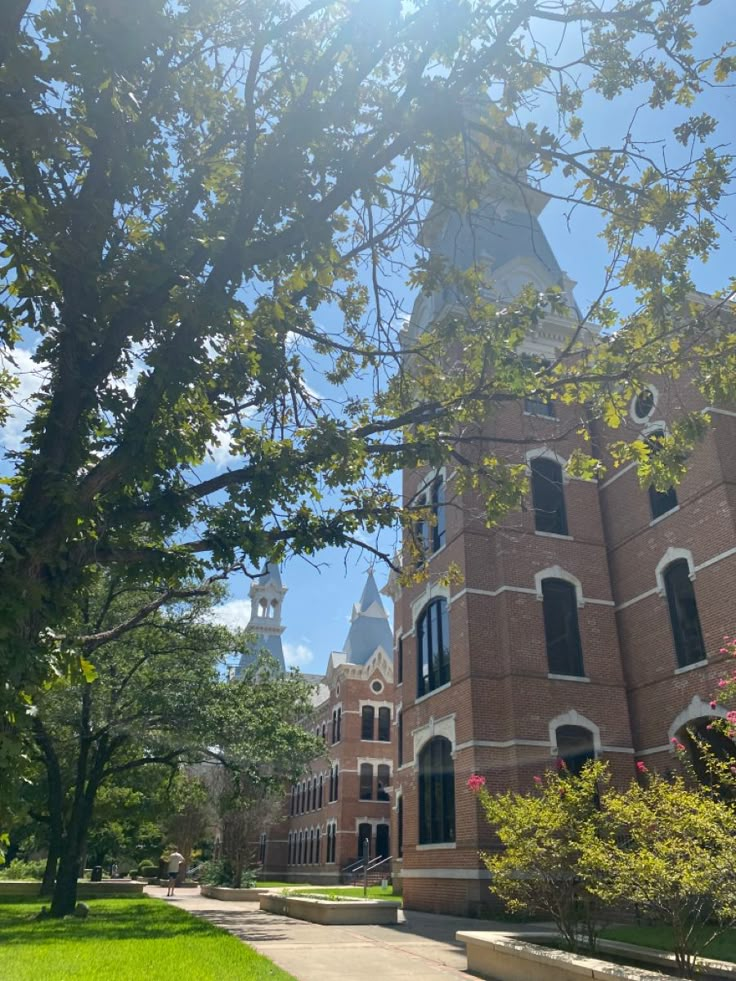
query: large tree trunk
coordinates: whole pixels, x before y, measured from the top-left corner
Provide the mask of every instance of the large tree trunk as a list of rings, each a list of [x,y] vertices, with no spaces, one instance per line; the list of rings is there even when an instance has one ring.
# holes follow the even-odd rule
[[[73,913],[77,900],[77,882],[80,868],[81,850],[74,846],[67,836],[63,853],[61,858],[54,888],[50,911],[52,917],[62,917]]]
[[[56,878],[57,869],[61,852],[61,843],[51,837],[49,841],[49,847],[48,854],[40,889],[40,895],[47,896],[52,894],[53,889]]]

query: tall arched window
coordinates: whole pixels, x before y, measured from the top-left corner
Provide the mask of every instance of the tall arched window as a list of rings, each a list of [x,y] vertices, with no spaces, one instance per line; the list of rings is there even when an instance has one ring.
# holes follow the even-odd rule
[[[341,708],[337,708],[337,730],[336,741],[339,742],[341,741]]]
[[[595,751],[593,735],[591,731],[581,726],[565,725],[556,729],[556,740],[558,757],[564,761],[569,771],[574,775],[579,775],[586,762],[595,759]]]
[[[318,792],[318,808],[321,809],[323,805],[323,776],[321,773],[319,777]]]
[[[379,764],[377,768],[377,786],[376,799],[379,801],[386,801],[390,800],[388,790],[391,782],[390,767],[385,764]]]
[[[431,484],[430,499],[433,522],[431,530],[431,551],[435,552],[444,546],[446,540],[445,487],[442,475],[438,475]]]
[[[373,796],[373,765],[366,763],[360,764],[360,773],[359,800],[371,800]]]
[[[315,856],[314,858],[315,864],[320,864],[321,860],[320,853],[320,828],[318,827],[315,833]]]
[[[403,712],[399,709],[397,717],[397,759],[399,767],[403,765]]]
[[[363,705],[361,715],[361,740],[373,740],[374,736],[374,722],[375,710],[373,705]]]
[[[443,737],[435,737],[428,742],[419,754],[419,844],[451,842],[455,840],[455,820],[454,767],[452,757],[452,748],[449,740]]]
[[[535,527],[537,531],[564,535],[568,535],[568,528],[564,496],[562,467],[556,460],[545,457],[536,457],[530,463],[533,508],[535,513]]]
[[[399,796],[397,804],[397,841],[398,857],[403,858],[403,796]]]
[[[449,623],[447,601],[442,597],[430,602],[418,618],[416,632],[418,656],[417,660],[418,676],[417,691],[420,696],[450,681]]]
[[[651,484],[648,490],[652,519],[656,519],[674,509],[678,503],[676,489],[672,486],[663,491],[658,490]],[[661,448],[661,441],[664,437],[662,430],[649,434],[647,441],[651,454],[655,455]]]
[[[678,666],[683,667],[705,659],[706,655],[693,585],[690,579],[690,569],[686,559],[679,559],[668,566],[663,577],[668,604]]]
[[[543,610],[546,644],[549,670],[551,674],[571,676],[583,676],[584,672],[577,611],[577,593],[574,585],[564,580],[551,578],[542,581]]]
[[[331,742],[333,744],[335,744],[337,740],[337,710],[333,710],[332,717]]]
[[[304,845],[303,832],[301,831],[299,832],[298,847],[298,853],[297,864],[303,864],[303,843]]]
[[[378,741],[390,741],[390,709],[387,707],[380,707],[378,713]]]

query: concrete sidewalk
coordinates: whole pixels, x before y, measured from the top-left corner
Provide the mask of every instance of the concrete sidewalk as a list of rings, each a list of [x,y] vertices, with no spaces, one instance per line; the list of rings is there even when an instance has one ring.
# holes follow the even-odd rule
[[[193,891],[180,890],[172,901],[165,899],[165,888],[148,887],[145,892],[150,896],[164,899],[229,931],[269,958],[300,981],[388,981],[458,979],[469,979],[476,976],[467,973],[465,947],[454,940],[457,930],[508,930],[510,925],[470,919],[407,911],[399,916],[405,922],[392,926],[324,926],[262,912],[255,903],[227,903],[206,898]]]

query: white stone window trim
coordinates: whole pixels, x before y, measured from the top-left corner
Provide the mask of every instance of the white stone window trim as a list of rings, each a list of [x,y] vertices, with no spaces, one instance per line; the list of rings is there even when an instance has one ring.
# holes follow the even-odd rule
[[[586,602],[583,593],[581,581],[571,573],[568,572],[558,565],[555,565],[542,570],[536,573],[534,578],[535,584],[535,590],[538,601],[543,601],[543,582],[547,579],[557,579],[562,580],[571,584],[575,587],[578,608],[583,608]]]
[[[550,755],[557,756],[558,752],[556,732],[560,728],[567,725],[580,727],[589,731],[593,738],[594,751],[596,758],[600,757],[602,749],[600,734],[600,729],[593,721],[572,709],[555,717],[549,721]]]
[[[411,734],[413,741],[413,759],[415,764],[424,746],[435,737],[444,737],[450,742],[452,755],[454,759],[456,740],[456,713],[453,712],[439,719],[431,717],[427,723],[413,730]]]
[[[415,847],[416,851],[450,850],[457,848],[457,842],[438,842],[434,843],[417,844]]]
[[[393,720],[393,703],[387,700],[376,700],[368,698],[359,700],[357,713],[354,709],[352,713],[362,715],[363,706],[373,707],[376,711],[376,715],[379,708],[388,708],[390,712],[390,716]]]
[[[670,511],[665,512],[657,517],[652,519],[649,523],[649,527],[653,527],[672,515],[680,511],[680,505],[679,503],[669,510]]]
[[[707,658],[706,658],[678,668],[674,669],[673,674],[678,675],[707,666],[708,662]]]
[[[574,541],[573,535],[556,533],[541,531],[535,529],[534,534],[541,537],[553,538],[553,539]]]
[[[453,681],[450,681],[421,695],[416,698],[414,703],[415,705],[425,701],[438,693],[446,690],[451,687]]]
[[[669,743],[667,748],[674,754],[675,748],[672,740],[677,737],[678,732],[689,722],[707,717],[714,718],[726,718],[728,714],[727,709],[717,704],[715,708],[711,708],[710,703],[705,701],[698,695],[694,695],[689,704],[675,717],[668,730]]]
[[[561,469],[563,484],[568,483],[571,478],[567,471],[567,459],[548,447],[537,447],[527,451],[525,455],[527,472],[527,476],[531,478],[532,473],[532,469],[531,465],[534,460],[541,458],[549,459],[553,460],[559,464]]]
[[[659,399],[659,391],[654,385],[647,383],[640,392],[634,395],[631,401],[629,412],[630,416],[636,425],[645,425],[651,417],[658,405]],[[636,414],[635,409],[636,402],[640,395],[644,390],[650,391],[653,397],[652,406],[650,410],[645,416],[641,417]]]
[[[591,679],[587,676],[569,675],[554,673],[548,673],[547,677],[549,680],[572,681],[578,683],[591,683]]]
[[[448,608],[450,604],[450,593],[449,586],[437,582],[428,584],[422,594],[411,604],[413,627],[412,634],[416,629],[416,622],[427,605],[432,601],[439,598],[444,598],[448,604]]]
[[[681,560],[686,560],[689,568],[689,579],[694,582],[696,578],[696,567],[692,552],[688,549],[670,546],[666,551],[657,564],[655,568],[656,591],[660,597],[666,598],[666,589],[664,577],[669,566],[675,562]]]
[[[390,773],[393,776],[393,761],[391,758],[373,757],[358,757],[356,761],[357,770],[353,772],[359,772],[361,764],[365,764],[370,765],[376,768],[380,765],[385,765],[389,767]]]

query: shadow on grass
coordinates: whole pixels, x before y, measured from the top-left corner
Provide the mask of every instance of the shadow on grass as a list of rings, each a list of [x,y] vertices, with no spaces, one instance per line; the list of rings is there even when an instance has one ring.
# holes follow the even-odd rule
[[[87,941],[99,943],[110,940],[151,940],[176,937],[188,938],[193,935],[210,933],[212,929],[209,925],[183,911],[154,900],[111,900],[89,902],[90,914],[87,919],[51,919],[39,921],[34,918],[43,903],[0,903],[0,946],[31,943],[37,945]]]

